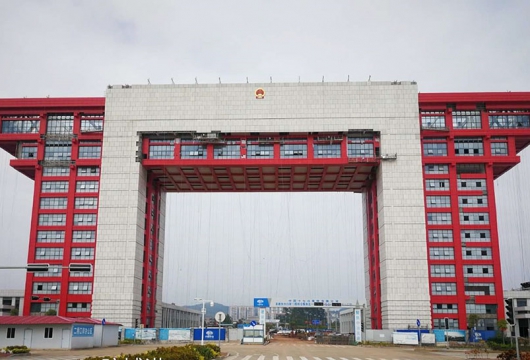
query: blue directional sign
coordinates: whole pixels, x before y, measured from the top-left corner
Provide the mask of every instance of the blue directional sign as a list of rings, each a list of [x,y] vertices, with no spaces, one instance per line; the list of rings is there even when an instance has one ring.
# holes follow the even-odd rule
[[[106,320],[104,317],[101,322],[102,325],[105,325],[106,324]]]
[[[267,298],[254,298],[254,307],[269,307],[269,299]]]
[[[256,321],[255,322],[254,320],[250,322],[251,327],[252,326],[255,326],[257,324]]]
[[[416,322],[417,326],[420,327],[421,323],[419,319],[417,319]]]
[[[312,324],[315,325],[320,325],[320,320],[312,320]]]

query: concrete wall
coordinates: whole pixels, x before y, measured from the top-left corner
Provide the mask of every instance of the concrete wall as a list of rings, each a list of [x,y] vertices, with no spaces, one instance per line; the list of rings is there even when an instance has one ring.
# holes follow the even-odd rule
[[[135,85],[128,89],[114,88],[107,91],[100,195],[96,265],[92,313],[94,317],[131,325],[140,313],[143,228],[146,173],[139,163],[135,163],[137,133],[145,131],[252,132],[287,132],[346,131],[350,129],[372,129],[381,132],[381,154],[397,154],[397,161],[383,162],[377,174],[381,263],[383,328],[396,328],[410,325],[418,318],[430,323],[430,309],[419,123],[416,85],[409,83],[394,85],[388,82],[374,82],[352,83],[338,83],[233,84],[197,85]],[[265,99],[255,100],[254,90],[260,87],[266,90]]]

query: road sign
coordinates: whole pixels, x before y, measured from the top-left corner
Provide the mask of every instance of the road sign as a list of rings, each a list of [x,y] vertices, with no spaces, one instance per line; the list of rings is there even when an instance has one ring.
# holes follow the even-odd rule
[[[320,320],[312,320],[312,324],[315,325],[320,325]]]
[[[224,321],[226,317],[226,315],[222,312],[217,312],[214,317],[217,322],[220,323]]]
[[[421,323],[419,319],[417,319],[416,322],[417,326],[420,327]]]
[[[250,323],[250,325],[254,327],[257,323],[255,322],[257,321],[252,320]]]

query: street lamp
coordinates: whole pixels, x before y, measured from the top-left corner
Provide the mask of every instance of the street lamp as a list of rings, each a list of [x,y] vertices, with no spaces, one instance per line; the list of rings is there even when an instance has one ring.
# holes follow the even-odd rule
[[[205,308],[205,304],[206,302],[210,302],[210,306],[213,307],[214,305],[214,301],[200,298],[194,298],[195,302],[196,301],[202,302],[202,307],[201,311],[202,315],[201,330],[201,345],[204,345],[204,326],[206,309]]]

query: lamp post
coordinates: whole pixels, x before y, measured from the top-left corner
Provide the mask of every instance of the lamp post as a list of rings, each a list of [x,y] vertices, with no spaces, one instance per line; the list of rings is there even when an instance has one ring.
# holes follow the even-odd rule
[[[201,311],[202,315],[201,330],[201,345],[204,345],[204,326],[206,309],[205,308],[205,304],[206,302],[210,302],[210,306],[214,307],[213,306],[214,304],[213,300],[209,300],[200,298],[194,298],[195,302],[196,301],[202,302],[202,307]]]

